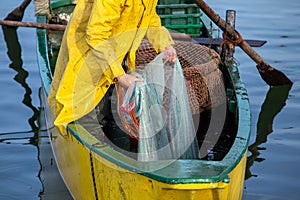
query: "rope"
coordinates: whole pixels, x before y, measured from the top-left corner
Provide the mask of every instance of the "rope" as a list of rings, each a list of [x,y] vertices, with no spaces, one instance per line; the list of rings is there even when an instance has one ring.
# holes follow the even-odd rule
[[[235,45],[236,46],[240,44],[242,41],[243,43],[243,39],[240,33],[236,30],[234,31],[237,36],[238,37],[234,40],[228,36],[228,35],[223,32],[222,35],[222,36],[225,42],[226,41],[227,41]]]
[[[39,14],[48,15],[50,13],[49,10],[50,6],[49,8],[49,1],[47,0],[34,0],[35,6],[35,15]]]
[[[222,34],[223,40],[220,45],[219,53],[220,55],[223,48],[225,44],[226,45],[231,49],[233,49],[235,45],[236,46],[243,42],[243,39],[240,33],[236,30],[234,30],[234,31],[236,35],[237,36],[235,40],[233,39],[224,32]]]

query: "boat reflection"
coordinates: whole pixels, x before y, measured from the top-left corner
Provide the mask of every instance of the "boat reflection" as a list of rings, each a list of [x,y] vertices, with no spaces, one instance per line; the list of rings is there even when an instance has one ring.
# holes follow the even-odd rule
[[[22,140],[29,141],[29,144],[34,145],[37,149],[37,159],[39,163],[40,167],[37,176],[41,184],[41,188],[38,195],[40,199],[56,199],[60,198],[65,199],[72,199],[61,178],[56,165],[55,165],[53,156],[49,142],[47,126],[45,124],[44,113],[43,107],[36,108],[32,103],[32,91],[28,84],[26,83],[26,79],[29,74],[23,67],[23,61],[21,57],[22,51],[21,46],[18,39],[17,29],[12,27],[2,26],[4,37],[7,47],[7,54],[11,61],[9,67],[17,72],[14,78],[14,80],[20,84],[25,90],[24,99],[23,97],[22,103],[32,110],[33,114],[28,120],[31,129],[30,131],[18,132],[4,133],[0,135],[8,135],[19,134],[22,136],[18,137],[6,138],[0,141],[0,143],[4,141],[11,141]],[[34,133],[33,136],[27,137],[23,136],[28,133]]]
[[[257,176],[251,173],[250,168],[255,162],[260,162],[264,160],[263,158],[259,158],[260,150],[265,150],[265,148],[259,146],[267,141],[267,136],[273,132],[273,121],[276,116],[282,109],[286,105],[286,101],[288,97],[290,90],[292,86],[277,86],[275,87],[270,87],[260,111],[257,124],[257,133],[256,138],[254,143],[250,145],[248,149],[251,154],[247,159],[247,165],[246,169],[245,180],[253,176]]]
[[[31,97],[32,91],[31,89],[26,82],[26,78],[28,77],[28,72],[22,67],[23,63],[21,56],[22,51],[21,48],[18,38],[17,31],[15,28],[4,26],[2,26],[2,28],[8,51],[7,54],[11,61],[11,63],[9,67],[17,72],[17,73],[14,78],[14,80],[20,84],[25,90],[24,99],[23,97],[22,103],[28,107],[33,111],[33,115],[28,119],[28,122],[33,132],[38,131],[39,128],[37,122],[39,115],[39,111],[36,107],[32,105],[32,99]],[[33,145],[38,145],[34,143],[33,143]]]
[[[25,90],[24,99],[23,97],[22,103],[32,110],[33,114],[28,120],[29,126],[30,124],[31,129],[30,131],[20,132],[19,133],[34,133],[33,136],[24,138],[22,134],[22,138],[12,138],[15,140],[26,140],[30,142],[28,143],[36,147],[37,147],[37,153],[38,153],[37,157],[40,165],[40,169],[38,173],[38,177],[41,183],[42,187],[39,196],[43,193],[43,187],[44,189],[43,183],[40,176],[42,171],[42,165],[39,158],[40,153],[39,146],[39,125],[38,121],[40,112],[32,103],[32,99],[31,97],[32,91],[28,84],[26,83],[26,79],[29,74],[23,67],[23,61],[21,57],[22,51],[21,46],[19,42],[17,31],[18,30],[14,27],[2,26],[4,37],[7,47],[7,54],[11,62],[9,67],[17,72],[14,78],[14,80],[22,86]],[[19,132],[14,132],[12,134],[16,134]]]

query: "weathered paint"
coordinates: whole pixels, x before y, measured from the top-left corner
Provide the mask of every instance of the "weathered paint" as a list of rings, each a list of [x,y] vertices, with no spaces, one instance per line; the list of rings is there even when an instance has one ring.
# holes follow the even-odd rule
[[[97,191],[97,195],[99,199],[130,199],[134,200],[143,199],[147,200],[160,199],[203,199],[207,200],[212,199],[241,199],[242,195],[247,152],[244,152],[243,157],[228,175],[229,183],[221,181],[213,182],[193,183],[193,182],[178,184],[167,183],[150,178],[147,176],[124,168],[116,164],[101,156],[96,152],[92,152],[95,182]],[[57,129],[51,129],[51,141],[57,163],[65,182],[75,199],[95,199],[94,184],[92,178],[90,156],[90,149],[81,142],[71,133],[67,136],[62,136]],[[82,133],[82,138],[89,142],[98,142],[79,126],[74,125],[70,128]],[[109,147],[102,145],[98,149],[110,151]],[[197,182],[197,177],[195,177],[195,182]],[[202,161],[199,161],[200,166]],[[174,176],[174,179],[179,178]]]

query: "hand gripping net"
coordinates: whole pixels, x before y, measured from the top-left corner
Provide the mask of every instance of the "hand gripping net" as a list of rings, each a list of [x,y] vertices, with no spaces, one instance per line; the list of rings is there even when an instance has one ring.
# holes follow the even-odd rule
[[[144,67],[142,73],[135,73],[135,75],[143,78],[144,82],[136,82],[126,89],[123,88],[124,92],[118,92],[119,101],[118,108],[118,112],[125,129],[128,134],[138,138],[138,161],[145,161],[166,160],[175,159],[198,159],[199,150],[192,115],[189,104],[186,86],[181,66],[178,60],[174,64],[166,63],[163,59],[163,53],[162,53]]]

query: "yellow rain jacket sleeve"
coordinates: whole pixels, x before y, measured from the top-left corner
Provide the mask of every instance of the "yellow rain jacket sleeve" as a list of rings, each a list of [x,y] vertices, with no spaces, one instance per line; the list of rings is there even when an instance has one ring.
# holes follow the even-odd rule
[[[156,12],[156,8],[157,0],[79,0],[75,8],[70,21],[65,32],[58,57],[48,100],[55,117],[54,125],[64,127],[69,123],[80,118],[90,112],[100,102],[110,85],[113,84],[113,79],[125,73],[121,64],[124,59],[125,55],[128,55],[129,70],[133,71],[135,68],[135,52],[139,46],[142,39],[146,36],[157,52],[174,43],[169,33],[161,24],[160,19]]]

